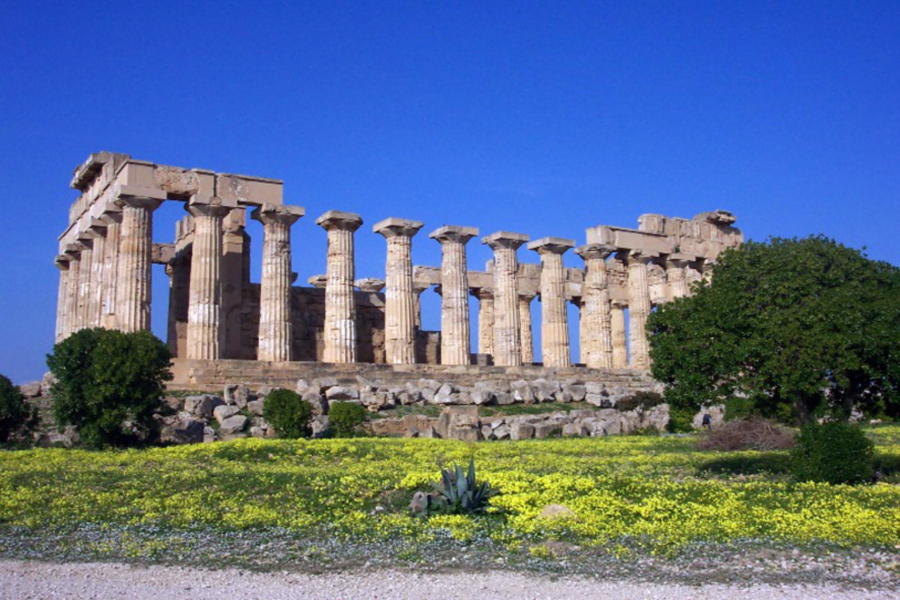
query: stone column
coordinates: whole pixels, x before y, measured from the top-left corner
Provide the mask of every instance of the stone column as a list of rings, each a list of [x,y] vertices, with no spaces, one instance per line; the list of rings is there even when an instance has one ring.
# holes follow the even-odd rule
[[[69,282],[69,266],[73,259],[68,254],[62,254],[57,256],[54,262],[55,266],[59,269],[60,273],[58,292],[55,337],[55,343],[58,343],[68,335],[67,310],[68,306]]]
[[[86,231],[79,234],[78,241],[82,248],[80,257],[78,303],[78,317],[79,329],[94,327],[93,318],[93,296],[92,292],[94,283],[93,279],[94,269],[93,249],[95,240],[93,232]]]
[[[521,334],[522,354],[522,364],[529,365],[534,362],[533,347],[532,319],[531,314],[531,302],[537,295],[533,293],[520,293],[518,298],[519,300],[519,307]]]
[[[688,294],[687,284],[685,276],[685,267],[688,261],[681,259],[674,259],[669,257],[666,262],[666,273],[668,293],[667,296],[670,301],[679,298],[687,296]]]
[[[106,226],[106,233],[102,271],[102,284],[100,306],[100,323],[102,327],[113,329],[117,327],[115,319],[116,308],[117,270],[119,251],[119,245],[122,217],[120,209],[102,214],[100,218]]]
[[[425,284],[415,281],[413,282],[414,302],[414,321],[416,330],[420,330],[422,326],[421,313],[421,296],[424,291],[430,288],[432,284]]]
[[[260,290],[260,309],[257,360],[283,362],[292,360],[291,352],[293,340],[293,328],[291,314],[291,288],[292,276],[290,227],[306,213],[303,208],[297,206],[265,204],[253,210],[251,217],[263,224],[264,235],[263,248],[263,259]]]
[[[494,253],[494,334],[493,338],[494,364],[500,366],[517,366],[522,364],[521,335],[521,327],[518,303],[518,288],[517,281],[518,263],[516,253],[517,249],[528,240],[528,235],[501,231],[484,237],[481,242],[491,247]]]
[[[541,269],[540,284],[541,306],[542,359],[544,367],[566,367],[571,365],[566,299],[566,274],[563,264],[563,254],[575,245],[574,240],[552,237],[544,237],[528,244],[528,249],[537,252],[541,258]]]
[[[711,282],[713,275],[713,270],[715,263],[715,261],[708,259],[703,261],[701,269],[702,269],[702,278],[707,284]]]
[[[387,241],[385,306],[385,346],[386,362],[390,364],[415,364],[416,296],[413,285],[411,248],[412,238],[423,226],[421,222],[397,218],[387,218],[373,225],[373,231],[385,237]]]
[[[442,256],[441,269],[441,364],[454,365],[470,365],[470,333],[466,245],[469,240],[478,235],[478,229],[473,227],[443,226],[430,233],[429,237],[438,241],[441,245]]]
[[[125,332],[131,332],[150,329],[152,225],[152,214],[162,201],[157,198],[152,198],[120,195],[116,202],[122,209],[122,219],[120,231],[118,260],[117,264],[116,321],[118,329]]]
[[[690,292],[692,284],[703,279],[701,272],[701,265],[697,262],[689,262],[684,269],[685,277],[685,282],[688,295],[690,295]]]
[[[357,337],[355,317],[354,281],[355,274],[353,233],[362,225],[362,218],[357,214],[333,210],[324,213],[315,222],[327,231],[328,240],[326,273],[327,281],[325,295],[324,354],[323,361],[333,363],[351,363],[357,361]]]
[[[81,268],[81,261],[80,259],[83,246],[78,242],[67,245],[65,252],[70,258],[68,270],[67,285],[67,292],[65,314],[65,321],[66,325],[65,336],[67,337],[81,328],[81,322],[79,310],[79,304]]]
[[[186,353],[188,359],[212,360],[221,358],[222,331],[221,324],[221,264],[223,252],[223,218],[236,206],[236,201],[213,197],[194,196],[186,206],[194,221],[194,227],[189,289],[188,316],[186,335]]]
[[[106,283],[105,277],[106,273],[105,262],[107,257],[106,244],[107,225],[103,220],[95,219],[90,226],[89,230],[93,236],[93,245],[91,269],[91,284],[89,308],[89,326],[94,327],[102,327],[103,301],[103,294]]]
[[[611,310],[611,323],[610,327],[612,348],[611,352],[612,364],[613,368],[628,368],[628,358],[626,340],[625,313],[624,313],[626,305],[619,301],[612,301],[610,306]]]
[[[583,284],[581,317],[583,362],[590,368],[613,368],[613,348],[611,326],[611,310],[606,259],[615,249],[612,247],[599,244],[588,244],[578,248],[576,252],[585,261],[585,279]],[[624,343],[624,319],[623,321],[623,345]]]
[[[628,270],[629,310],[631,366],[636,369],[646,369],[650,367],[649,348],[646,331],[646,321],[650,313],[651,307],[649,284],[647,276],[647,264],[652,257],[637,250],[632,250],[627,258]]]
[[[493,290],[485,288],[472,288],[471,294],[479,300],[478,325],[478,354],[493,356],[494,350],[494,333],[493,333],[495,317],[494,312],[494,299]]]

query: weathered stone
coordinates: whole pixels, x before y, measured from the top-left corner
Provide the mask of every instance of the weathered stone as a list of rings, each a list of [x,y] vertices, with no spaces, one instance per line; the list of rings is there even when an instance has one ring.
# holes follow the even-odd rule
[[[41,382],[39,381],[23,384],[18,386],[20,391],[25,398],[35,398],[41,396],[42,391]]]
[[[542,423],[534,426],[534,437],[542,439],[561,435],[562,430],[562,426],[555,423]]]
[[[251,426],[249,430],[250,437],[262,438],[266,436],[267,429],[259,426]]]
[[[333,386],[326,389],[325,396],[328,401],[343,401],[359,399],[359,391],[357,388],[348,386]]]
[[[248,387],[242,384],[231,384],[225,386],[224,393],[224,400],[226,404],[234,405],[242,409],[246,407],[250,397],[250,393]]]
[[[319,438],[324,437],[327,435],[329,428],[329,419],[327,415],[316,415],[310,422],[311,432],[312,438]]]
[[[449,384],[442,384],[435,394],[433,402],[436,404],[450,404],[454,403],[453,393],[454,395],[454,387]]]
[[[581,436],[586,434],[585,428],[583,423],[579,421],[568,423],[564,424],[562,428],[562,435],[565,437]]]
[[[720,404],[719,405],[705,406],[701,407],[701,410],[692,418],[692,425],[694,429],[702,429],[703,427],[702,423],[704,414],[709,414],[711,419],[711,427],[716,427],[720,426],[724,423],[725,413],[725,406]]]
[[[251,415],[255,415],[259,416],[263,415],[264,411],[264,400],[258,399],[260,400],[252,400],[247,403],[247,410]]]
[[[500,405],[504,405],[513,404],[515,401],[511,394],[507,392],[499,392],[494,394],[494,400],[496,404]]]
[[[586,385],[578,383],[574,383],[566,386],[565,388],[571,396],[573,402],[581,402],[585,400],[586,394]]]
[[[308,391],[313,388],[313,385],[305,379],[298,379],[295,386],[295,390],[298,395],[302,396]],[[318,393],[319,389],[314,390]]]
[[[574,511],[565,505],[557,504],[549,504],[544,506],[539,514],[541,518],[549,519],[570,518],[574,517],[575,515]]]
[[[510,425],[510,438],[513,440],[519,440],[532,438],[534,434],[534,427],[530,424],[522,422],[517,422]]]
[[[539,402],[550,402],[555,400],[555,396],[560,387],[558,382],[554,381],[549,381],[542,378],[534,380],[531,385],[534,392],[535,399]]]
[[[217,440],[217,434],[214,428],[207,425],[203,430],[203,437],[202,442],[207,443],[213,442]]]
[[[224,421],[240,412],[240,409],[235,406],[222,404],[216,407],[213,412],[213,415],[216,420],[221,425]]]
[[[247,422],[247,417],[239,414],[235,414],[220,421],[219,433],[224,436],[231,435],[236,433],[242,431]]]
[[[214,409],[224,403],[220,397],[209,394],[202,395],[185,397],[184,402],[184,410],[190,414],[205,419],[212,418]]]
[[[511,433],[511,429],[509,425],[503,423],[494,428],[492,434],[493,438],[498,440],[503,439],[509,438]]]
[[[517,380],[510,383],[510,387],[512,396],[515,401],[528,404],[534,402],[535,396],[531,386],[526,380]]]
[[[160,440],[162,443],[181,444],[187,444],[200,443],[204,441],[204,432],[205,426],[204,421],[191,418],[179,418],[173,424],[162,427],[160,431]]]

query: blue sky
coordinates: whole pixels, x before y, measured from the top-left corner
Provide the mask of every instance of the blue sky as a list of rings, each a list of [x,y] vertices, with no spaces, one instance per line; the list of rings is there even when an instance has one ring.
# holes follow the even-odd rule
[[[472,3],[382,2],[130,3],[6,2],[0,12],[0,171],[4,174],[5,258],[0,264],[0,372],[18,382],[39,377],[52,344],[58,272],[51,264],[74,192],[67,187],[72,169],[94,151],[110,150],[161,163],[285,179],[285,201],[306,207],[308,215],[294,226],[294,267],[303,280],[324,270],[325,234],[313,221],[328,208],[360,212],[366,222],[358,237],[357,276],[383,276],[384,242],[369,226],[388,215],[424,220],[426,233],[444,223],[478,226],[484,234],[500,229],[574,238],[583,244],[585,227],[600,224],[632,226],[644,211],[683,216],[717,208],[732,210],[749,239],[823,233],[853,247],[867,246],[870,257],[900,263],[900,2]],[[155,241],[170,241],[181,207],[170,202],[157,214]],[[164,332],[166,276],[155,267],[154,331]],[[439,264],[439,245],[420,234],[413,245],[416,264]],[[438,329],[438,296],[425,292],[425,326]],[[479,268],[490,255],[486,246],[470,243],[470,267]],[[519,259],[535,261],[537,256],[523,249]]]

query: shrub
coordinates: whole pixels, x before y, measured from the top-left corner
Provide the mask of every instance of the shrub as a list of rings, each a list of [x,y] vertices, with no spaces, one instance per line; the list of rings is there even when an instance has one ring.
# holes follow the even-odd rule
[[[873,444],[858,426],[839,421],[820,424],[813,422],[806,425],[802,428],[797,439],[797,445],[792,452],[792,473],[798,481],[815,481],[835,484],[842,483],[857,483],[871,480],[874,474],[873,463]]]
[[[18,388],[5,376],[0,375],[0,442],[7,442],[13,434],[30,429],[35,419],[35,411],[25,402],[24,397]]]
[[[664,399],[659,393],[647,391],[640,391],[621,399],[616,402],[615,406],[618,410],[625,411],[629,411],[637,409],[646,410],[664,403]]]
[[[332,433],[335,437],[352,437],[359,434],[360,426],[364,421],[366,412],[364,408],[359,404],[348,402],[334,402],[329,409],[329,423]]]
[[[58,426],[74,425],[85,445],[97,447],[107,445],[123,446],[154,440],[159,430],[152,414],[161,410],[165,381],[171,379],[169,368],[171,355],[166,345],[147,331],[128,333],[98,328],[80,330],[54,346],[53,353],[47,356],[47,363],[57,382],[52,386],[53,410]]]
[[[290,390],[278,389],[271,392],[264,400],[264,419],[275,428],[281,438],[296,438],[307,437],[311,434],[310,423],[312,415],[312,407],[310,403],[304,400],[296,393]]]
[[[794,434],[789,430],[771,421],[761,418],[748,418],[729,421],[718,427],[704,432],[697,443],[697,447],[702,450],[758,450],[765,451],[791,448],[795,445]]]
[[[671,433],[688,433],[693,431],[693,424],[694,410],[690,408],[679,407],[669,404],[669,421],[666,427],[667,431]]]
[[[731,396],[725,400],[725,420],[728,421],[743,419],[753,416],[755,403],[753,399],[747,397]]]

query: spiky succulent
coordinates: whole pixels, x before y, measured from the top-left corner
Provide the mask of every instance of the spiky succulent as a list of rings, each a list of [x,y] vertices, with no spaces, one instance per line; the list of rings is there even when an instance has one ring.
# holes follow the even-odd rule
[[[450,469],[441,469],[441,482],[433,485],[437,496],[436,508],[454,514],[477,513],[485,512],[490,498],[499,494],[499,490],[492,488],[488,482],[476,482],[474,460],[471,459],[467,471],[458,465]]]

